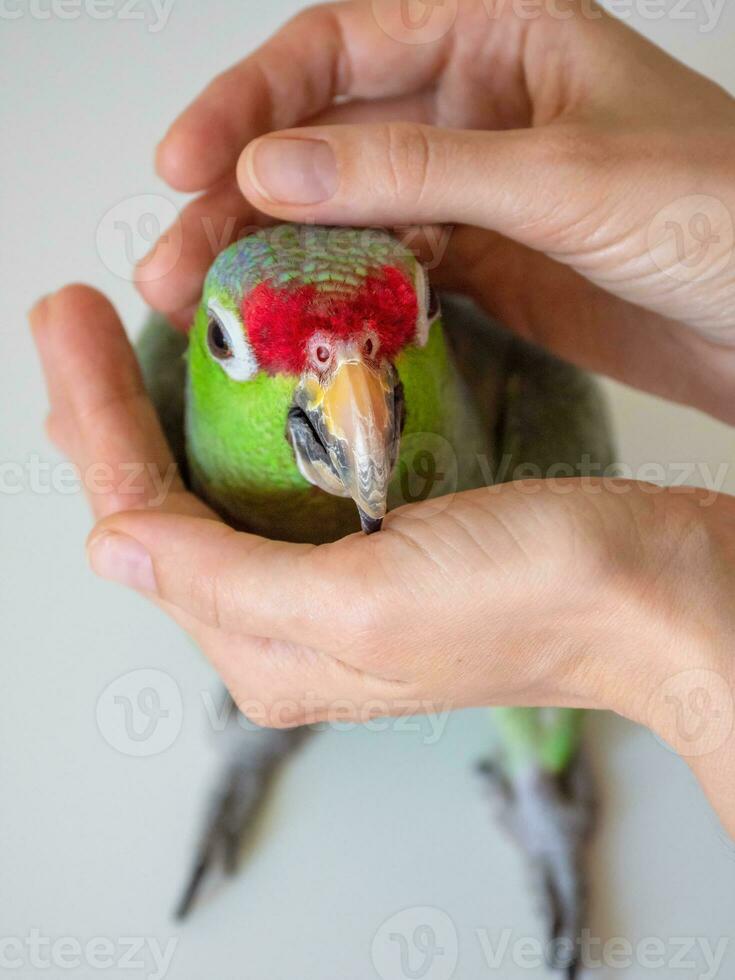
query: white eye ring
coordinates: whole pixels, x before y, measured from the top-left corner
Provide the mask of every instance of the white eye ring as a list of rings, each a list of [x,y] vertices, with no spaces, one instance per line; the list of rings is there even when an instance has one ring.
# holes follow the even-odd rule
[[[241,321],[235,312],[221,304],[217,299],[211,299],[208,303],[207,309],[210,325],[208,325],[207,348],[210,356],[232,380],[239,382],[248,381],[258,373],[259,366],[253,350],[245,335]],[[213,321],[220,329],[230,353],[220,356],[214,352],[210,343],[209,333]]]
[[[431,301],[431,289],[425,269],[421,263],[417,263],[417,270],[415,280],[415,287],[418,300],[418,313],[414,344],[420,347],[424,347],[428,341],[430,328],[439,315],[439,311],[434,312],[430,311]]]

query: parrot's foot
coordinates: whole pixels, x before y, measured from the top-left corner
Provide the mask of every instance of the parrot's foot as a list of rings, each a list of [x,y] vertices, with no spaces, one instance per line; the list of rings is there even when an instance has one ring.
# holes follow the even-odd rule
[[[549,968],[562,972],[568,980],[577,978],[580,968],[580,939],[586,923],[587,889],[583,861],[585,845],[593,829],[595,813],[594,779],[581,752],[565,773],[554,774],[534,768],[510,776],[498,763],[484,762],[480,767],[498,801],[501,821],[520,845],[529,860],[541,911],[547,923],[550,940],[548,962]]]
[[[193,868],[175,913],[179,921],[188,915],[196,901],[207,876],[218,868],[227,875],[233,875],[237,869],[240,851],[248,832],[254,823],[266,796],[270,780],[278,767],[302,742],[308,729],[280,730],[261,729],[249,723],[245,727],[240,723],[242,718],[233,706],[225,731],[219,733],[226,759],[204,827]]]

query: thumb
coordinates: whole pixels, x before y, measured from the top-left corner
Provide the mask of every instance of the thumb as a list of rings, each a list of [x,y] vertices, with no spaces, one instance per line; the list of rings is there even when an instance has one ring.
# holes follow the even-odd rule
[[[281,542],[235,531],[217,520],[188,514],[138,510],[114,514],[97,524],[86,545],[91,568],[101,577],[140,591],[210,628],[232,633],[323,647],[329,642],[319,624],[325,622],[341,637],[348,634],[347,626],[339,627],[350,605],[364,600],[361,592],[350,587],[350,556],[347,548],[323,552],[313,546]],[[314,614],[317,609],[323,613],[321,619]]]
[[[574,208],[574,191],[585,185],[584,162],[592,163],[593,154],[579,151],[583,137],[577,127],[563,126],[502,132],[452,130],[411,123],[311,127],[268,135],[251,142],[242,153],[238,166],[238,182],[243,193],[256,208],[284,220],[330,224],[385,225],[460,223],[484,226],[535,248],[544,248],[550,239],[550,220],[563,199],[567,208]],[[564,224],[570,225],[567,210]]]

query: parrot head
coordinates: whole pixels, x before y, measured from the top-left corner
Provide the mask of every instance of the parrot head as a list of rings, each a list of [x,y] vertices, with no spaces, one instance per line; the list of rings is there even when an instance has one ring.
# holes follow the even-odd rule
[[[194,409],[187,420],[188,435],[199,448],[195,464],[205,485],[240,478],[252,489],[257,482],[263,492],[284,490],[296,481],[333,496],[353,499],[365,533],[379,530],[387,508],[388,489],[399,452],[404,416],[404,394],[396,362],[406,349],[424,347],[438,311],[422,264],[392,236],[376,230],[282,225],[243,238],[220,254],[209,271],[190,341],[190,394]]]

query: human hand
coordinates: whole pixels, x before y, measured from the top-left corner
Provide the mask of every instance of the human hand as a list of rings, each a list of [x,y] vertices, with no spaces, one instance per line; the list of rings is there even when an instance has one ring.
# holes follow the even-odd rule
[[[424,28],[402,28],[398,4],[353,0],[305,10],[247,60],[216,79],[173,125],[158,150],[158,170],[175,188],[207,192],[183,212],[180,229],[141,266],[140,289],[153,306],[175,315],[197,301],[204,273],[214,257],[212,242],[223,245],[248,225],[274,218],[329,223],[402,225],[448,221],[483,226],[457,228],[435,280],[471,294],[509,327],[581,365],[735,422],[735,404],[730,397],[735,367],[735,102],[724,91],[674,60],[602,11],[571,1],[568,19],[549,10],[521,19],[512,5],[470,0],[460,4],[456,23],[436,40],[420,41],[437,33],[433,14]],[[183,233],[183,253],[171,272],[171,248],[178,248]],[[317,113],[316,125],[293,131]]]
[[[735,831],[733,727],[732,596],[735,585],[735,501],[682,487],[678,492],[621,481],[531,481],[454,495],[390,513],[379,535],[356,535],[319,547],[271,541],[229,529],[180,482],[121,324],[110,304],[92,289],[71,286],[37,305],[30,317],[46,374],[51,403],[49,433],[85,474],[95,465],[111,475],[107,490],[89,497],[99,522],[88,541],[91,565],[101,575],[140,590],[170,614],[201,646],[244,711],[262,725],[285,726],[325,720],[361,720],[397,712],[442,711],[469,705],[560,705],[611,709],[653,728],[687,757],[731,831]],[[705,689],[712,705],[695,746],[688,742],[690,685]],[[170,489],[164,500],[159,493],[168,473]],[[131,464],[137,468],[137,481],[130,485]]]

